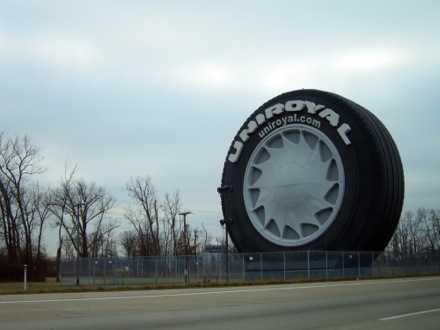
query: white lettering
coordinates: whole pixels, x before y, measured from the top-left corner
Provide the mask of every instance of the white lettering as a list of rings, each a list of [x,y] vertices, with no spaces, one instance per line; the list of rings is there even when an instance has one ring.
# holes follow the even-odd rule
[[[301,111],[304,107],[305,103],[303,101],[299,101],[297,100],[295,101],[287,101],[285,105],[285,110],[289,112],[292,111],[296,111],[294,112]]]
[[[351,127],[348,124],[344,123],[337,129],[337,131],[345,143],[346,145],[350,145],[351,143],[350,139],[348,138],[346,134],[351,131]]]
[[[262,114],[258,114],[256,117],[256,122],[257,120],[258,125],[260,125],[266,121],[266,117]]]
[[[266,109],[265,111],[266,117],[266,119],[270,119],[271,118],[275,115],[277,114],[281,114],[284,110],[284,105],[280,103],[276,104],[276,105]]]
[[[242,143],[239,141],[235,141],[233,146],[236,150],[236,152],[234,154],[230,154],[228,158],[229,161],[233,163],[235,163],[238,159],[241,153],[243,147],[243,143]]]
[[[332,110],[328,108],[319,113],[319,115],[320,117],[325,118],[329,121],[331,125],[335,127],[338,125],[339,119],[339,115],[337,114]]]
[[[239,133],[239,137],[242,141],[235,141],[233,145],[235,151],[230,153],[228,157],[228,160],[233,163],[237,162],[244,146],[244,143],[250,138],[250,134],[254,133],[257,129],[269,119],[284,112],[298,112],[303,111],[305,107],[308,113],[314,115],[318,114],[322,118],[326,119],[332,127],[338,127],[337,129],[338,134],[346,145],[350,145],[351,141],[347,135],[351,130],[351,128],[348,124],[344,123],[339,126],[340,115],[331,109],[327,108],[323,105],[313,103],[309,101],[295,100],[290,100],[284,104],[280,103],[265,109],[263,113],[257,114],[254,119],[249,121],[246,128]],[[321,125],[321,122],[308,116],[298,116],[296,113],[291,116],[287,116],[280,118],[273,122],[269,122],[266,126],[257,133],[262,138],[267,134],[277,127],[281,126],[285,126],[289,123],[305,123],[320,129]]]
[[[309,101],[305,101],[305,104],[307,108],[308,113],[312,114],[316,114],[319,110],[320,111],[326,107],[322,105],[317,105],[314,103]]]
[[[244,143],[245,142],[249,139],[249,134],[254,132],[257,128],[258,126],[256,122],[255,121],[251,121],[248,123],[248,127],[247,129],[243,129],[241,133],[240,132],[240,137]]]

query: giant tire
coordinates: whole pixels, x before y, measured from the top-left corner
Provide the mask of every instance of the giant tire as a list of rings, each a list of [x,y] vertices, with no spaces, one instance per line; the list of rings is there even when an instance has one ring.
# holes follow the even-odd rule
[[[315,90],[298,90],[279,95],[258,108],[245,122],[233,140],[224,165],[221,186],[218,190],[221,196],[223,214],[229,235],[239,252],[268,252],[301,250],[382,251],[387,245],[397,226],[402,209],[404,194],[404,181],[402,163],[396,146],[390,134],[378,118],[361,106],[336,94]]]

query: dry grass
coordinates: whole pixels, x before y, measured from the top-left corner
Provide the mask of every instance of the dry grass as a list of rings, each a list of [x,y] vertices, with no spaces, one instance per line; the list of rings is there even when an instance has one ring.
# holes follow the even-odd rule
[[[161,289],[184,288],[197,288],[250,286],[276,284],[282,284],[321,281],[316,279],[308,279],[299,278],[292,281],[273,280],[255,281],[232,280],[228,282],[226,281],[218,281],[192,282],[188,284],[168,283],[145,285],[108,285],[104,286],[82,285],[77,286],[65,284],[61,285],[51,278],[46,280],[45,282],[35,282],[27,283],[26,290],[24,290],[24,284],[22,283],[14,282],[0,283],[0,295],[17,294],[48,293],[88,292],[117,291],[142,290]]]

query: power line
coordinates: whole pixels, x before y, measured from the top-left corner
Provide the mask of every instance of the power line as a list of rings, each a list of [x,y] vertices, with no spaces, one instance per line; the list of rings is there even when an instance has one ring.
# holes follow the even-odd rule
[[[191,209],[195,212],[200,213],[218,214],[220,215],[223,213],[220,211],[215,211],[205,210],[195,209]]]

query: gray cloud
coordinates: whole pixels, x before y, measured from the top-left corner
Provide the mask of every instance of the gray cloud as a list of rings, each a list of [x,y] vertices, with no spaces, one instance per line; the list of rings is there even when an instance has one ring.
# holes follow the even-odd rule
[[[0,111],[3,130],[10,135],[27,134],[44,150],[48,171],[44,178],[55,186],[61,176],[66,159],[79,166],[79,174],[121,195],[121,189],[130,176],[150,175],[159,191],[164,192],[180,188],[185,208],[212,212],[192,215],[192,222],[219,225],[220,202],[216,189],[220,182],[223,162],[232,139],[244,120],[261,104],[280,93],[299,88],[314,88],[332,91],[354,100],[374,112],[390,130],[401,152],[406,174],[406,209],[413,210],[418,207],[438,208],[440,178],[438,174],[440,134],[437,126],[440,121],[436,98],[440,83],[440,46],[437,33],[440,29],[437,17],[440,7],[438,1],[371,1],[362,5],[351,1],[310,1],[303,3],[288,1],[257,2],[253,1],[210,3],[205,1],[169,2],[69,1],[1,1],[0,6]]]

